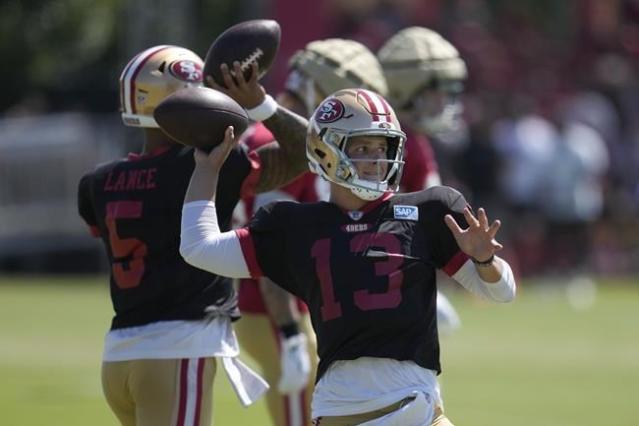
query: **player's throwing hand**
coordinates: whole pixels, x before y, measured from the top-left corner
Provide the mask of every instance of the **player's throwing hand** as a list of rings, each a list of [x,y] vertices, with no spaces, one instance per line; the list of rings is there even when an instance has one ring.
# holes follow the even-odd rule
[[[242,106],[247,109],[255,108],[263,102],[266,94],[265,89],[258,83],[258,75],[259,71],[257,62],[250,63],[251,69],[251,75],[248,81],[245,78],[241,68],[240,63],[236,61],[232,65],[232,69],[226,64],[221,64],[220,68],[226,87],[217,84],[211,75],[207,76],[206,81],[207,85],[213,89],[221,91],[231,97]]]
[[[481,262],[485,261],[491,258],[495,253],[504,247],[494,239],[501,225],[501,221],[495,220],[490,226],[485,210],[479,207],[477,218],[474,216],[469,207],[464,208],[464,215],[469,226],[466,230],[462,229],[451,215],[445,215],[445,221],[462,251],[473,258]]]

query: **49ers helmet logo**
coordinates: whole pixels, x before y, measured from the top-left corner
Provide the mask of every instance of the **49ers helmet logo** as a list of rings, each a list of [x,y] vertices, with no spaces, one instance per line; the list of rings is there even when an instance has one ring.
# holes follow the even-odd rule
[[[320,123],[331,123],[336,121],[343,117],[345,112],[345,107],[343,103],[339,100],[335,98],[331,98],[324,102],[317,110],[315,114],[315,120]]]
[[[174,62],[169,65],[169,69],[170,73],[178,79],[189,82],[203,82],[203,76],[202,65],[193,61],[189,60],[179,60]]]

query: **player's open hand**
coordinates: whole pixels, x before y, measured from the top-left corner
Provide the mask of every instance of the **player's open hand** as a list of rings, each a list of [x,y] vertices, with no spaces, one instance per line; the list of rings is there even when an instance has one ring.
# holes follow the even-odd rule
[[[477,219],[467,206],[464,210],[464,215],[469,226],[467,229],[462,229],[451,215],[446,215],[445,220],[446,224],[453,234],[461,250],[468,255],[479,261],[485,261],[491,258],[495,253],[504,247],[494,239],[502,223],[497,219],[490,225],[485,210],[479,207]]]
[[[251,62],[251,75],[248,81],[246,81],[239,62],[235,60],[232,71],[227,64],[221,64],[220,69],[223,77],[225,88],[215,82],[212,76],[208,75],[206,78],[206,82],[209,87],[222,92],[234,99],[239,104],[246,109],[251,109],[256,107],[264,101],[266,92],[264,88],[258,82],[258,66],[257,62]]]
[[[205,151],[195,148],[194,155],[196,166],[201,168],[203,167],[210,168],[217,172],[220,170],[226,159],[238,140],[235,136],[233,126],[228,126],[225,132],[224,140],[208,153]]]

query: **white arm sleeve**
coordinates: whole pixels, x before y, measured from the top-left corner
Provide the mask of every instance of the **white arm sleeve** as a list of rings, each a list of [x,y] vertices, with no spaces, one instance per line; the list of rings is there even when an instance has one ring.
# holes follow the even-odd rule
[[[242,252],[239,239],[234,231],[221,233],[218,225],[215,204],[211,201],[196,201],[184,204],[182,211],[180,253],[187,263],[195,267],[223,276],[234,278],[250,278],[250,273]]]
[[[512,271],[508,263],[502,259],[496,256],[494,262],[500,262],[502,272],[500,280],[494,283],[485,282],[479,275],[475,266],[469,258],[456,273],[451,277],[472,293],[486,299],[492,300],[498,302],[509,302],[514,299],[516,292],[516,285]]]

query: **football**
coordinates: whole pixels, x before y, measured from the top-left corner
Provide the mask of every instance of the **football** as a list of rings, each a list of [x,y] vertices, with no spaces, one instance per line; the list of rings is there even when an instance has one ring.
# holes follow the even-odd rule
[[[251,75],[251,63],[257,60],[258,68],[258,78],[262,78],[270,68],[276,56],[280,44],[281,30],[277,21],[260,19],[241,22],[229,28],[217,37],[210,46],[205,58],[204,72],[205,76],[211,75],[217,84],[226,88],[220,69],[221,64],[226,63],[232,71],[234,61],[238,61],[244,73],[244,77],[247,81]]]
[[[201,87],[193,87],[179,90],[166,97],[154,110],[154,117],[163,132],[176,141],[184,145],[200,148],[209,151],[223,141],[225,131],[228,126],[233,126],[236,137],[245,131],[248,125],[248,117],[244,109],[234,100],[225,94],[213,89]]]

